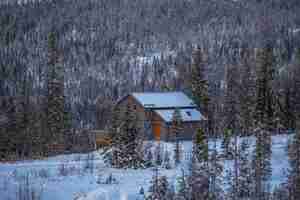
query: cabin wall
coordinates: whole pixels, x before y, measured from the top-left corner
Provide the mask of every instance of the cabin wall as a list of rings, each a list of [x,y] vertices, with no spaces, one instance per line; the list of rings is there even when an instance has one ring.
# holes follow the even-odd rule
[[[150,119],[151,119],[152,137],[150,137],[150,139],[161,140],[162,140],[166,141],[168,136],[168,127],[164,121],[154,112],[152,112],[152,115]],[[159,132],[159,133],[157,132],[158,130]]]
[[[194,135],[196,132],[198,128],[202,127],[203,124],[200,122],[183,122],[182,127],[182,131],[180,135],[179,136],[179,140],[192,140]],[[166,137],[168,141],[170,141],[174,140],[174,136],[173,138],[172,133],[171,123],[168,123],[167,127],[166,125],[167,131],[167,137]]]

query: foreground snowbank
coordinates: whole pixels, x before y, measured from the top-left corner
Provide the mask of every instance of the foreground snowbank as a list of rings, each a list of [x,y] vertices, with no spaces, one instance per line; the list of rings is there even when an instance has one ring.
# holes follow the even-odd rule
[[[75,199],[86,200],[113,200],[140,199],[139,191],[142,186],[147,192],[152,177],[155,172],[153,169],[142,169],[138,170],[128,169],[115,169],[107,166],[104,162],[100,152],[93,152],[93,154],[80,154],[64,155],[42,160],[19,162],[12,164],[5,163],[0,165],[0,200],[11,200],[16,199],[16,195],[24,185],[24,181],[27,176],[29,186],[34,190],[41,195],[41,200],[71,200]],[[285,181],[286,174],[285,173],[289,166],[286,151],[288,141],[291,136],[285,135],[272,136],[272,167],[273,171],[271,185],[275,186]],[[176,178],[181,175],[182,169],[187,169],[190,159],[192,145],[192,141],[186,141],[182,143],[183,153],[182,163],[176,168],[168,169],[160,169],[159,173],[168,177],[169,181],[176,186]],[[168,150],[171,153],[173,152],[173,144],[167,143],[161,143],[164,150]],[[221,152],[220,141],[210,142],[211,149],[216,144],[217,150]],[[232,161],[224,160],[225,172],[232,166]],[[105,181],[110,174],[116,181],[106,185]],[[250,142],[250,150],[253,150],[255,142],[254,137],[247,138]],[[172,154],[169,158],[173,158]]]

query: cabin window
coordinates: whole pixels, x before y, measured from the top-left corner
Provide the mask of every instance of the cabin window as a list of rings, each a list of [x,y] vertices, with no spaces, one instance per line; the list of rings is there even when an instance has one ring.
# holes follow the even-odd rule
[[[190,111],[186,111],[187,115],[191,117],[191,112]]]

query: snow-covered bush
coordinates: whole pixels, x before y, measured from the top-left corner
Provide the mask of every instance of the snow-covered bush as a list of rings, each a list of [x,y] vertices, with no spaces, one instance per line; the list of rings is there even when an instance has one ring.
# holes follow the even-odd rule
[[[84,170],[91,173],[92,175],[94,171],[94,162],[95,156],[93,152],[92,153],[88,153],[85,159],[84,168]]]
[[[65,176],[69,175],[69,170],[66,163],[62,162],[64,163],[61,163],[58,169],[58,174],[61,176]]]
[[[167,149],[167,151],[165,151],[164,158],[163,162],[164,168],[169,169],[173,168],[172,167],[170,157],[170,153]]]
[[[42,178],[49,178],[50,176],[49,170],[42,168],[44,169],[40,169],[38,172],[38,176]]]
[[[98,184],[118,184],[118,182],[116,178],[114,177],[112,173],[111,173],[107,176],[103,176],[99,175],[97,181]]]

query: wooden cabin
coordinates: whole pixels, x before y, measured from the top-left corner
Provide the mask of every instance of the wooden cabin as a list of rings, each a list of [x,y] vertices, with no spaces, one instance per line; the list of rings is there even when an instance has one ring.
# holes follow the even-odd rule
[[[171,126],[174,110],[179,108],[183,122],[182,126],[183,126],[182,134],[180,136],[180,140],[191,140],[197,128],[201,126],[203,121],[206,119],[197,108],[193,100],[188,97],[182,92],[147,92],[145,93],[132,93],[124,97],[117,102],[116,106],[119,106],[121,110],[126,108],[129,103],[135,109],[138,116],[138,124],[140,128],[144,130],[148,139],[152,139],[161,140],[167,141],[171,139]]]

